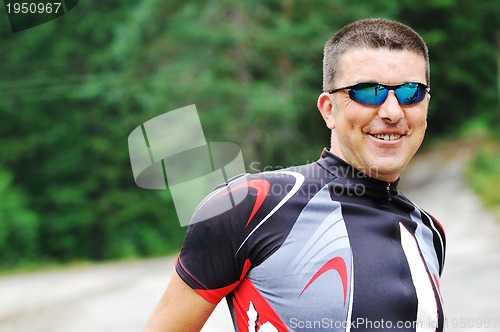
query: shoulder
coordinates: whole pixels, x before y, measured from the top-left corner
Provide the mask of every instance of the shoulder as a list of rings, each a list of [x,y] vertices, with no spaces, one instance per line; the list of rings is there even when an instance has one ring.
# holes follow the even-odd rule
[[[252,210],[261,205],[266,201],[266,205],[275,203],[283,200],[283,198],[287,197],[315,192],[324,184],[326,176],[324,170],[315,163],[252,174],[248,173],[239,175],[219,185],[208,195],[199,204],[194,213],[190,224],[206,221],[215,218],[225,218],[238,215],[251,213]]]

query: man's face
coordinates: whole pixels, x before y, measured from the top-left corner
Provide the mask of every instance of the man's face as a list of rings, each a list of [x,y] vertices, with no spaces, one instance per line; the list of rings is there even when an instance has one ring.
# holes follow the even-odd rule
[[[400,105],[393,91],[390,91],[388,96],[384,103],[378,106],[365,105],[349,99],[348,90],[342,90],[333,94],[322,93],[318,100],[318,106],[328,126],[332,130],[331,145],[332,152],[359,170],[370,176],[389,182],[395,181],[421,145],[427,124],[426,119],[430,95],[426,94],[425,98],[421,102],[410,105]],[[375,82],[388,85],[395,85],[408,82],[426,83],[426,66],[424,58],[416,53],[408,51],[381,49],[353,49],[343,55],[340,62],[340,76],[337,80],[336,87],[342,87],[364,82]],[[383,140],[384,136],[389,134],[390,140]]]

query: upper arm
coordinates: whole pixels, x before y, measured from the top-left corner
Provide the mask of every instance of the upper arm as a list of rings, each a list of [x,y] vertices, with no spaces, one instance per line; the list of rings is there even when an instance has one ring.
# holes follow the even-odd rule
[[[250,266],[250,261],[245,249],[236,255],[244,240],[253,229],[248,227],[249,218],[255,206],[255,196],[248,193],[247,177],[241,177],[225,185],[221,191],[207,197],[196,210],[193,219],[197,222],[191,222],[187,230],[186,236],[170,282],[144,332],[185,331],[199,331],[202,327],[220,300],[234,289],[238,285]],[[230,193],[234,196],[241,188],[245,189],[242,195],[249,198],[227,209],[221,208],[226,206],[220,202],[227,198],[226,193]]]
[[[181,279],[174,270],[169,284],[147,325],[144,332],[196,331],[200,331],[208,318],[217,305],[206,300],[196,292]]]

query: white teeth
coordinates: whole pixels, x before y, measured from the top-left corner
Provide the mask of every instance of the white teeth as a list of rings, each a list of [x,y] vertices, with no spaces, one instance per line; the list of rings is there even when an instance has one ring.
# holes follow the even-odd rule
[[[387,141],[391,141],[399,139],[402,135],[398,134],[374,134],[373,136],[379,139]]]

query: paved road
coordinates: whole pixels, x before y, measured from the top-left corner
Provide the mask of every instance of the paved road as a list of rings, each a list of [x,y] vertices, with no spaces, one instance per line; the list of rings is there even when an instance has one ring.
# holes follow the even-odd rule
[[[141,331],[166,285],[174,263],[173,258],[162,258],[135,262],[117,263],[75,268],[0,278],[0,332],[134,332]],[[203,331],[207,332],[230,331],[228,310],[222,304],[207,323]]]
[[[173,257],[134,262],[107,264],[54,271],[12,276],[0,278],[0,332],[134,332],[141,331],[165,287],[173,266]],[[464,162],[468,155],[467,150],[460,151],[444,149],[436,153],[420,156],[405,175],[401,184],[406,195],[437,217],[447,229],[448,250],[445,270],[441,284],[448,320],[448,332],[485,331],[500,331],[500,228],[490,215],[483,210],[478,200],[466,185],[462,175]],[[204,332],[230,331],[229,315],[223,303],[217,309],[204,328]]]

